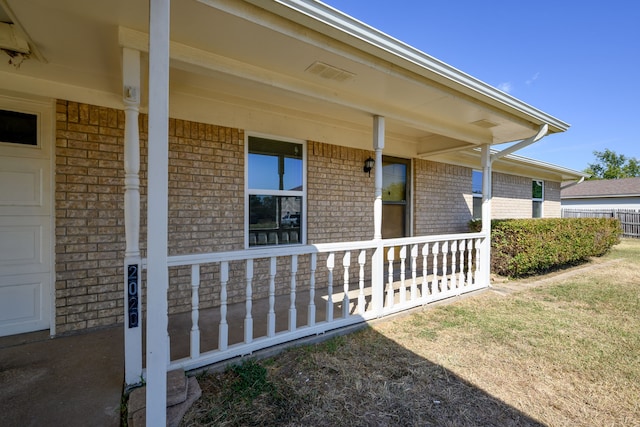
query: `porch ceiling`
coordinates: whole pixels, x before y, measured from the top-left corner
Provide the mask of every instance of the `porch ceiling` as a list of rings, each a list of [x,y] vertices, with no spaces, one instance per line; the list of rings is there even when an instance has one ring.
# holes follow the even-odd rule
[[[268,111],[288,118],[312,121],[336,128],[370,134],[372,115],[385,115],[388,139],[399,142],[396,154],[427,157],[432,154],[473,147],[479,144],[509,142],[531,136],[544,120],[545,114],[517,101],[526,108],[515,107],[508,96],[495,91],[495,98],[465,86],[466,77],[481,88],[483,84],[455,70],[463,81],[454,81],[383,48],[384,44],[358,39],[357,35],[368,28],[328,7],[308,0],[244,2],[236,0],[172,0],[171,31],[171,92],[184,101],[172,102],[172,116],[229,125],[202,111],[208,103],[222,104],[244,111]],[[121,45],[146,51],[148,44],[148,0],[0,0],[7,14],[24,32],[33,47],[37,49],[45,61],[27,60],[18,69],[4,64],[0,70],[16,89],[39,91],[41,95],[68,98],[70,93],[88,92],[107,103],[121,104]],[[320,140],[323,136],[319,126],[292,136]],[[357,31],[331,26],[336,22],[353,25]],[[563,123],[550,125],[551,132],[564,131]],[[312,9],[326,17],[312,16],[304,11]],[[357,146],[358,142],[326,141]],[[500,95],[508,98],[506,103],[499,100]]]

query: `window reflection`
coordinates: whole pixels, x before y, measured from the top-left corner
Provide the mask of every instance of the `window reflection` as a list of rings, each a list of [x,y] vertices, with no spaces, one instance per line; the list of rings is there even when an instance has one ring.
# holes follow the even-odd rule
[[[251,195],[249,198],[249,246],[301,243],[300,235],[301,225],[302,197],[298,196],[285,196]]]
[[[382,197],[383,201],[387,201],[404,202],[406,199],[406,187],[407,165],[402,163],[391,163],[383,162],[383,192]]]
[[[482,194],[482,172],[480,171],[473,170],[472,173],[472,193],[475,194]]]
[[[248,167],[249,175],[248,185],[250,189],[302,191],[303,172],[302,145],[297,144],[251,137],[249,141]]]
[[[303,144],[287,142],[249,136],[248,143],[247,173],[248,179],[248,238],[249,247],[264,245],[296,244],[303,242],[302,229],[303,218],[302,213],[304,193],[303,180]]]

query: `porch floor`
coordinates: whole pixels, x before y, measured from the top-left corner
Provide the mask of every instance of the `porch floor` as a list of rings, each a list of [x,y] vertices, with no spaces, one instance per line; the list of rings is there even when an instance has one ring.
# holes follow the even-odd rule
[[[49,330],[0,338],[0,412],[2,416],[1,424],[7,426],[120,426],[120,404],[124,373],[123,331],[121,326],[81,334],[50,339]]]

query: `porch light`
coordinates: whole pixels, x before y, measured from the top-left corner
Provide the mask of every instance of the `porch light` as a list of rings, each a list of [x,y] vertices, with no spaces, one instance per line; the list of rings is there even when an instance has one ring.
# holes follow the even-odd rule
[[[363,167],[364,172],[369,174],[370,177],[370,172],[373,168],[375,163],[374,159],[370,157],[369,157],[365,160],[364,165],[364,169]]]

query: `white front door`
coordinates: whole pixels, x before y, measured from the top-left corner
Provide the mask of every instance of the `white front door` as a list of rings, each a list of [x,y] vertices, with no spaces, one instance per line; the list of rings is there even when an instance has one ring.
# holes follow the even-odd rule
[[[35,102],[0,95],[0,336],[4,336],[51,328],[53,283],[52,224],[52,202],[51,198],[52,106],[51,102]]]

